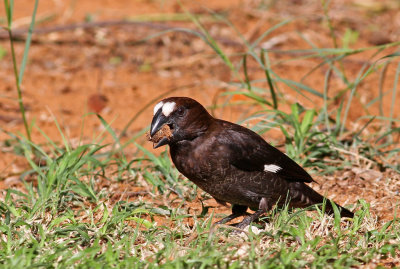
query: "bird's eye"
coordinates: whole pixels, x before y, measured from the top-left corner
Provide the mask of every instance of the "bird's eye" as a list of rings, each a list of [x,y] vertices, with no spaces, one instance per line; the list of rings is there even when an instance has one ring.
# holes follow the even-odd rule
[[[184,107],[181,106],[177,109],[176,114],[179,116],[183,116],[185,112],[185,111]]]

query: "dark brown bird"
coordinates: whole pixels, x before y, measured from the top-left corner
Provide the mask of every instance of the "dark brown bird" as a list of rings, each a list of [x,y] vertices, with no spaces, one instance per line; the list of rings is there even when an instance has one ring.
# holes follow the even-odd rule
[[[154,147],[155,148],[168,144],[172,160],[178,170],[185,176],[214,198],[220,203],[232,203],[232,214],[216,223],[225,223],[245,214],[248,208],[255,210],[256,212],[246,217],[237,227],[244,228],[275,205],[282,206],[288,203],[291,208],[302,208],[317,204],[323,203],[325,198],[304,183],[314,182],[312,177],[300,166],[286,155],[266,142],[263,138],[254,132],[239,125],[212,117],[201,104],[191,98],[183,97],[171,97],[163,100],[154,107],[154,116],[151,123],[150,136],[154,136],[164,125],[168,125],[171,130],[171,135],[160,140]],[[353,217],[353,213],[337,204],[342,217]],[[333,214],[333,209],[330,201],[326,198],[326,213]]]

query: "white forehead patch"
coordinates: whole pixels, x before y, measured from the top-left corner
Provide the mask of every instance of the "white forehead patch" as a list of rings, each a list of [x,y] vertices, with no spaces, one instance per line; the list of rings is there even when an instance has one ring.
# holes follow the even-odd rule
[[[271,165],[264,165],[264,170],[265,172],[269,172],[276,173],[282,169],[280,166],[273,164],[269,164]]]
[[[168,102],[164,104],[163,103],[162,109],[162,113],[163,113],[165,117],[167,117],[174,111],[176,104],[175,102]]]
[[[155,115],[159,109],[163,106],[164,103],[162,101],[160,102],[159,103],[155,105],[153,112],[153,115]]]

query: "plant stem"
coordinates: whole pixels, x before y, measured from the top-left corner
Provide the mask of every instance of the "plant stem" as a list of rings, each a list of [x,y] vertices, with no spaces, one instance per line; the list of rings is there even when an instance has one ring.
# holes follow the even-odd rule
[[[16,82],[17,89],[18,95],[18,102],[23,121],[27,136],[28,140],[32,142],[31,137],[30,130],[27,121],[25,113],[25,111],[21,89],[19,79],[18,69],[16,59],[13,40],[12,31],[10,27],[8,27],[7,30],[9,34],[11,51],[11,54],[13,62],[14,75]]]

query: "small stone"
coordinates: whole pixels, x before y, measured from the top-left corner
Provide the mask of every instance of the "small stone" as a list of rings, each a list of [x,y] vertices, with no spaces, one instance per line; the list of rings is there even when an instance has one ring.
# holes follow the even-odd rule
[[[22,181],[21,181],[19,176],[13,176],[6,178],[4,182],[4,185],[8,188],[19,185],[22,185]]]

